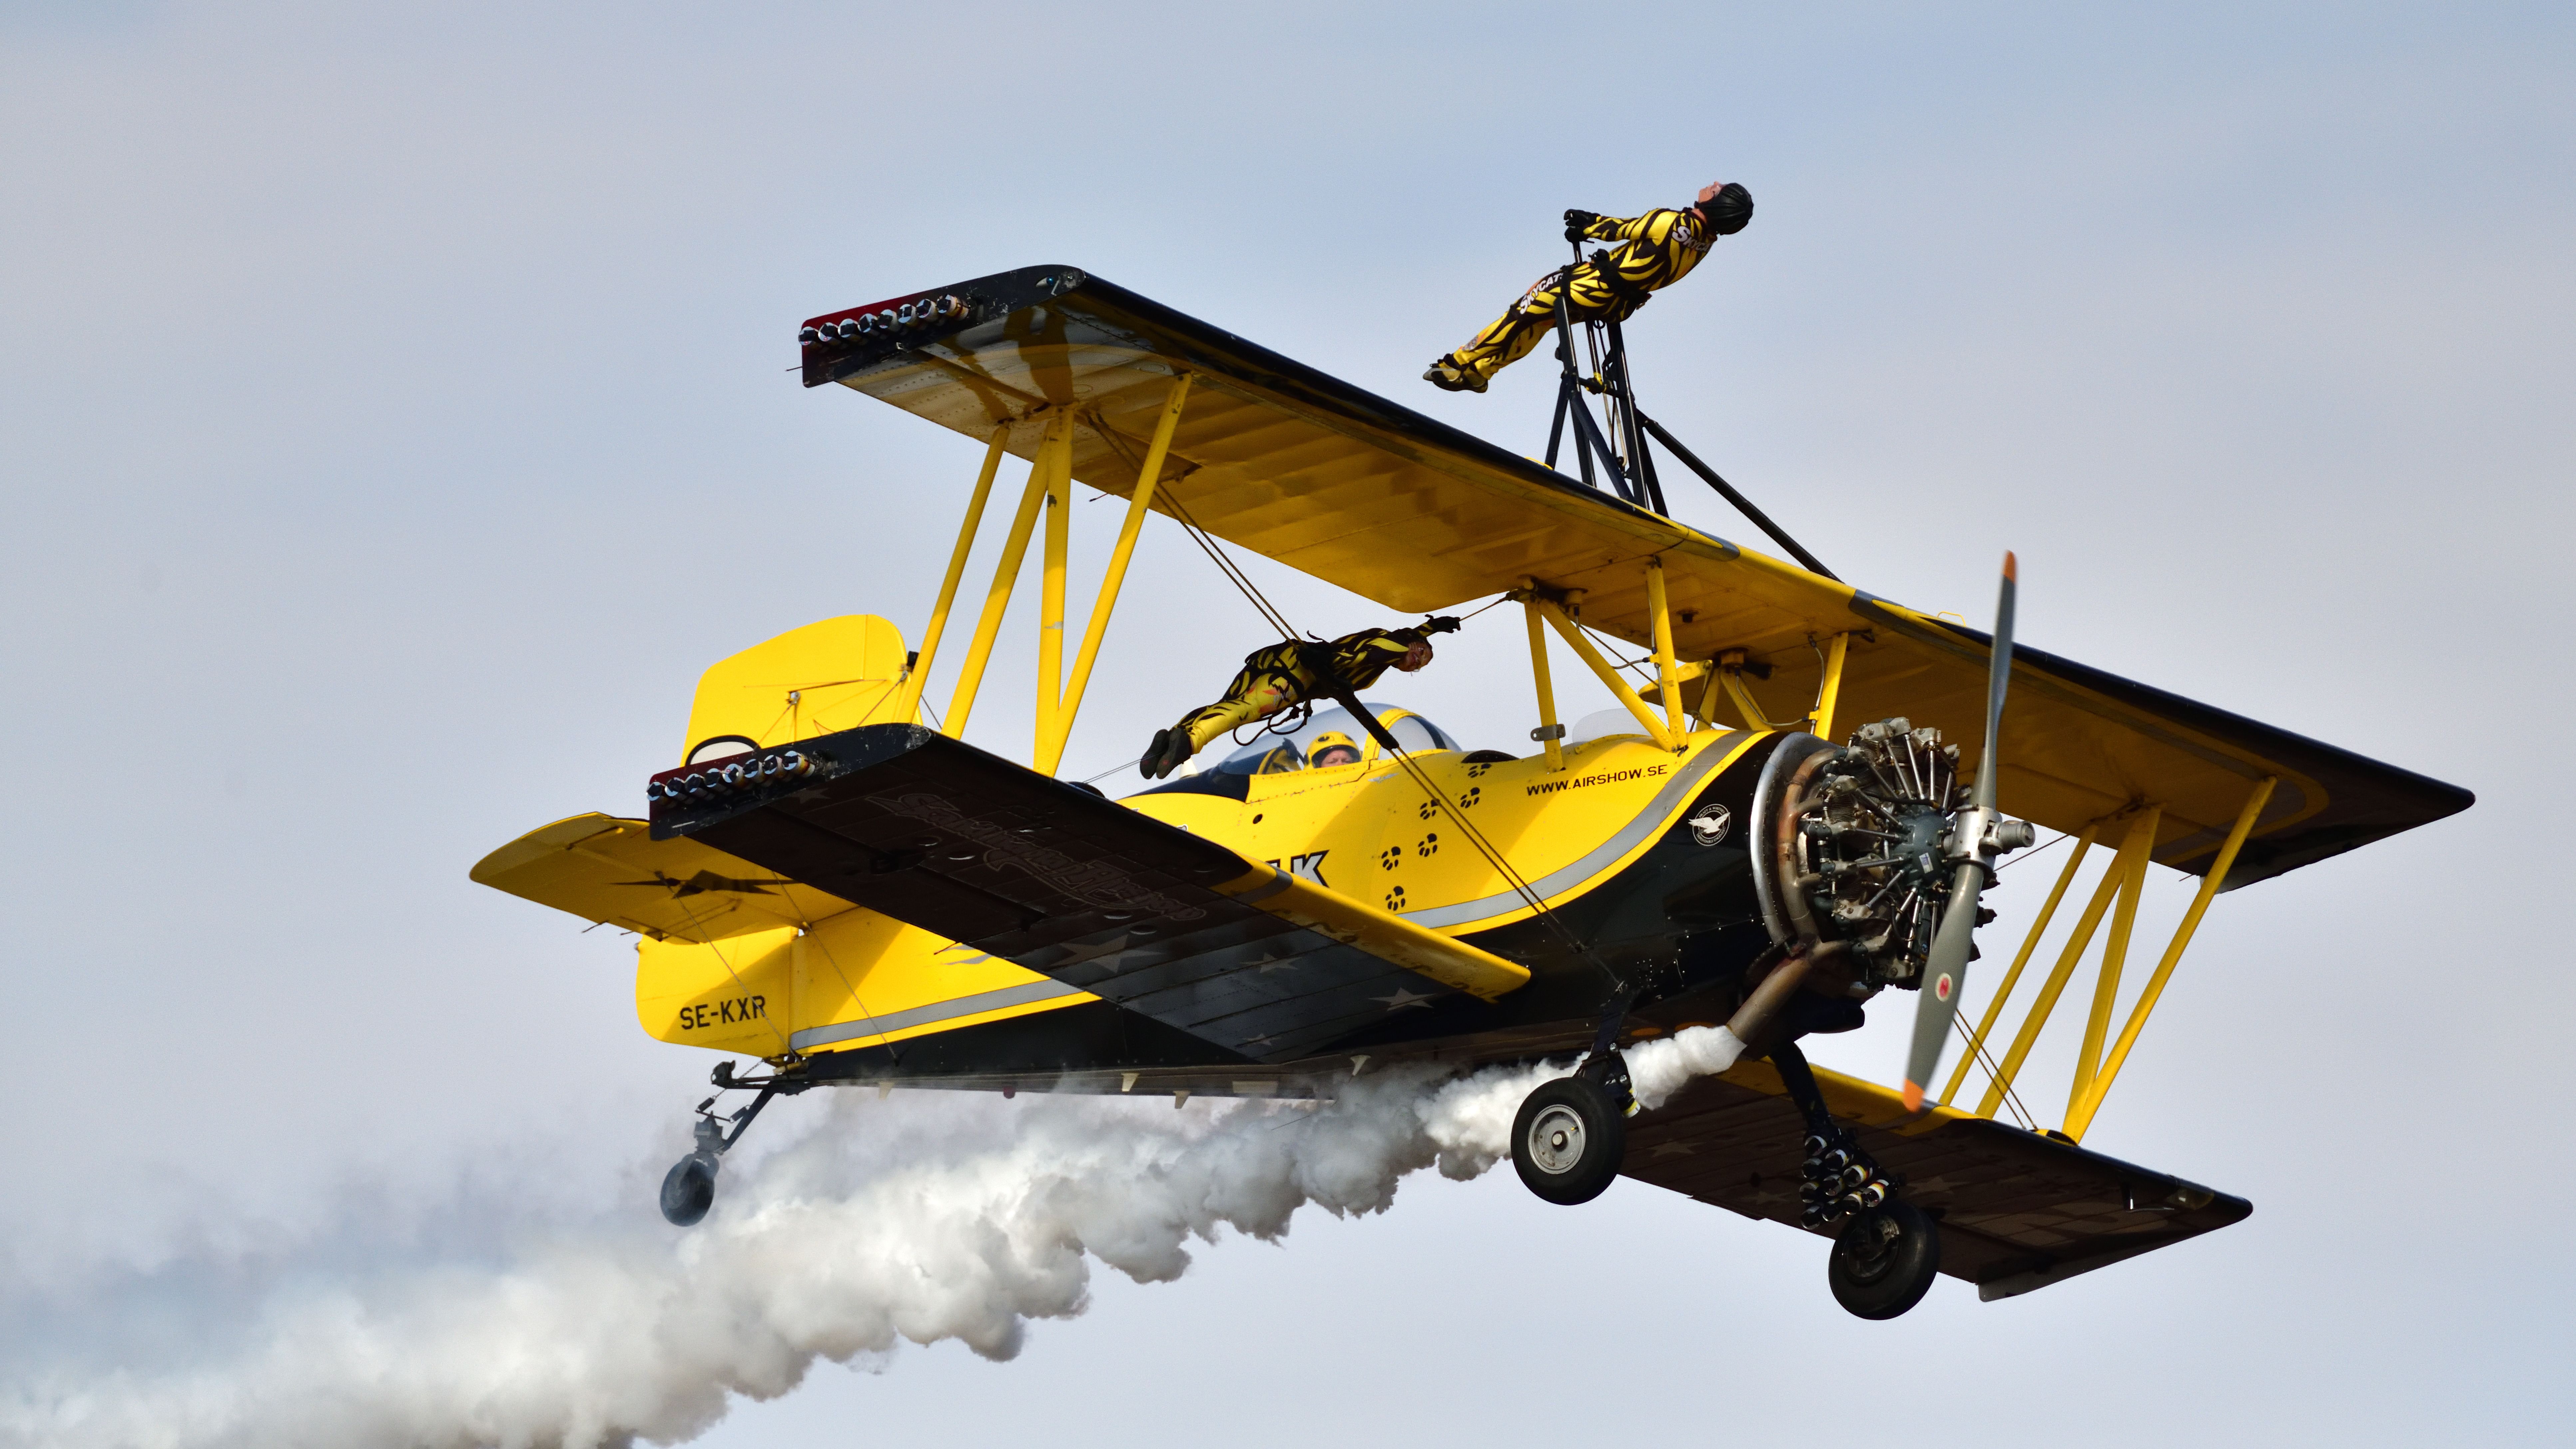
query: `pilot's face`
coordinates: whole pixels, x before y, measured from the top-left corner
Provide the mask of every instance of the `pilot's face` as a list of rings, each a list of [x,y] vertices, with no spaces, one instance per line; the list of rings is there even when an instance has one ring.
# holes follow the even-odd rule
[[[1416,672],[1432,661],[1433,653],[1431,646],[1427,643],[1413,645],[1395,667],[1402,672]]]
[[[1360,754],[1355,748],[1347,746],[1332,746],[1318,753],[1312,764],[1313,768],[1325,768],[1358,763]]]

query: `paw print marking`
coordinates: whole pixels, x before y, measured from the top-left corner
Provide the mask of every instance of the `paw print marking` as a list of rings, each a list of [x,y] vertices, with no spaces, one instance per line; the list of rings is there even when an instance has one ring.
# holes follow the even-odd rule
[[[1385,897],[1386,908],[1391,911],[1401,910],[1405,903],[1406,895],[1402,886],[1398,885],[1390,889]]]
[[[1418,818],[1426,821],[1432,818],[1436,811],[1436,805],[1426,800],[1417,807]]]
[[[1436,854],[1438,847],[1438,838],[1436,832],[1431,832],[1416,846],[1416,853],[1420,856],[1426,858]]]
[[[1466,774],[1469,779],[1478,779],[1492,767],[1487,763],[1477,763],[1467,767]]]
[[[1380,856],[1381,869],[1392,870],[1400,864],[1404,854],[1402,846],[1390,846]]]
[[[1481,787],[1470,787],[1460,798],[1458,802],[1460,808],[1470,808],[1477,804],[1481,797]]]

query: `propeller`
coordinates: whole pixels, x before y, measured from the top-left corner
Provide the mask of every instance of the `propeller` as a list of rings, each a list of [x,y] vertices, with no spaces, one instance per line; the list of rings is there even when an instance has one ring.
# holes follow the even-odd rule
[[[1993,640],[1983,749],[1970,802],[1954,813],[1943,847],[1944,856],[1955,864],[1950,894],[1927,958],[1903,1087],[1903,1101],[1909,1113],[1923,1111],[1926,1091],[1952,1028],[1971,951],[1979,897],[1993,877],[1995,857],[2030,844],[2035,835],[2028,823],[2003,819],[1996,807],[2000,726],[2010,677],[2017,578],[2016,558],[2009,550],[2004,557]]]

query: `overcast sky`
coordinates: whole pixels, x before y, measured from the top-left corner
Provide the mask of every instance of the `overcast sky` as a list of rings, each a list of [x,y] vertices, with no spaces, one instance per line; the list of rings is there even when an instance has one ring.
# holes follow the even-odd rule
[[[158,1363],[199,1349],[243,1305],[394,1264],[498,1261],[521,1220],[643,1213],[713,1059],[637,1031],[630,942],[465,880],[474,859],[526,829],[588,808],[637,813],[643,776],[674,761],[695,676],[718,657],[818,617],[875,611],[917,639],[980,450],[971,441],[791,372],[803,316],[1025,264],[1069,262],[1523,452],[1542,447],[1551,380],[1531,362],[1479,398],[1436,394],[1417,375],[1562,255],[1557,213],[1679,203],[1712,178],[1746,183],[1757,218],[1629,328],[1647,406],[1854,583],[1984,626],[2000,551],[2019,550],[2026,642],[2476,790],[2473,812],[2221,899],[2087,1144],[2251,1198],[2243,1226],[1999,1305],[1948,1279],[1901,1322],[1858,1323],[1826,1295],[1823,1243],[1628,1182],[1579,1211],[1541,1206],[1504,1171],[1466,1185],[1416,1178],[1386,1216],[1300,1219],[1283,1247],[1228,1239],[1166,1285],[1099,1275],[1085,1316],[1038,1324],[1014,1362],[914,1347],[736,1412],[701,1443],[1300,1444],[1688,1433],[1697,1442],[1859,1435],[1910,1443],[2527,1442],[2564,1434],[2572,1251],[2545,1218],[2567,1195],[2568,855],[2567,480],[2576,456],[2576,24],[2557,6],[491,6],[52,4],[0,4],[0,421],[6,494],[0,681],[14,827],[1,836],[12,1189],[0,1204],[0,1360]],[[1092,775],[1221,683],[1262,626],[1175,531],[1155,524],[1066,765]],[[1517,618],[1491,614],[1402,695],[1472,746],[1513,747],[1532,722]],[[973,738],[1024,754],[1032,651],[1016,615]],[[1269,568],[1260,577],[1303,628],[1385,623],[1375,606]],[[1818,1054],[1882,1082],[1902,1063],[1903,1011]],[[1667,479],[1685,522],[1755,542],[1717,499]],[[1095,576],[1115,514],[1076,510],[1077,580]],[[812,1098],[775,1108],[761,1137],[818,1131]],[[2160,871],[2147,919],[2170,923],[2189,892]],[[2008,875],[2003,931],[2038,890]]]

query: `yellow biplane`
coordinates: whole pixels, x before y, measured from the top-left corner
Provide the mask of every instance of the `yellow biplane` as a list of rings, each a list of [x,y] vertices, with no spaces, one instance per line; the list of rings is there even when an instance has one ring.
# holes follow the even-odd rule
[[[719,1156],[774,1094],[830,1084],[1315,1098],[1362,1071],[1581,1060],[1531,1094],[1512,1130],[1515,1168],[1543,1198],[1582,1202],[1620,1173],[1832,1238],[1828,1281],[1855,1314],[1894,1317],[1942,1271],[2007,1297],[2237,1221],[2248,1202],[2079,1145],[2213,898],[2468,807],[2466,791],[2010,642],[2010,577],[1993,637],[1705,533],[1498,448],[1069,267],[1033,267],[811,319],[802,330],[805,385],[840,384],[982,441],[985,455],[918,651],[883,617],[838,617],[795,630],[713,665],[699,684],[678,764],[649,778],[646,819],[587,814],[538,829],[483,859],[474,880],[639,935],[638,1013],[651,1036],[728,1053],[715,1084],[759,1093],[727,1117],[699,1107],[699,1147],[664,1182],[663,1211],[684,1226],[708,1211]],[[1120,800],[1056,777],[1141,527],[1157,513],[1202,539],[1253,551],[1397,610],[1428,613],[1499,596],[1519,603],[1529,642],[1535,747],[1524,755],[1463,748],[1429,719],[1334,688],[1336,703],[1201,769]],[[2045,906],[1977,1022],[1956,1014],[1982,888],[2035,823],[2075,838]],[[963,740],[1026,553],[1040,550],[1036,737],[1026,766]],[[1995,1119],[2038,1036],[2098,936],[2103,942],[2063,1126],[2040,1132]],[[1863,1003],[1889,986],[1917,992],[1916,1050],[1901,1090],[1809,1068],[1797,1038],[1859,1025]],[[1030,463],[943,712],[922,699],[1007,454]],[[1069,502],[1075,481],[1128,502],[1107,570],[1069,663],[1065,649]],[[2199,877],[2198,894],[2122,1021],[2114,1011],[2148,864]],[[1638,1115],[1621,1050],[1650,1035],[1687,1039],[1719,1069]],[[1578,739],[1558,720],[1550,670],[1557,645],[1617,699],[1621,728]],[[2088,854],[2109,860],[2010,1035],[2000,1019]],[[1330,730],[1360,743],[1359,761],[1310,769],[1305,745]],[[1952,1034],[1967,1045],[1945,1085],[1932,1071]]]

